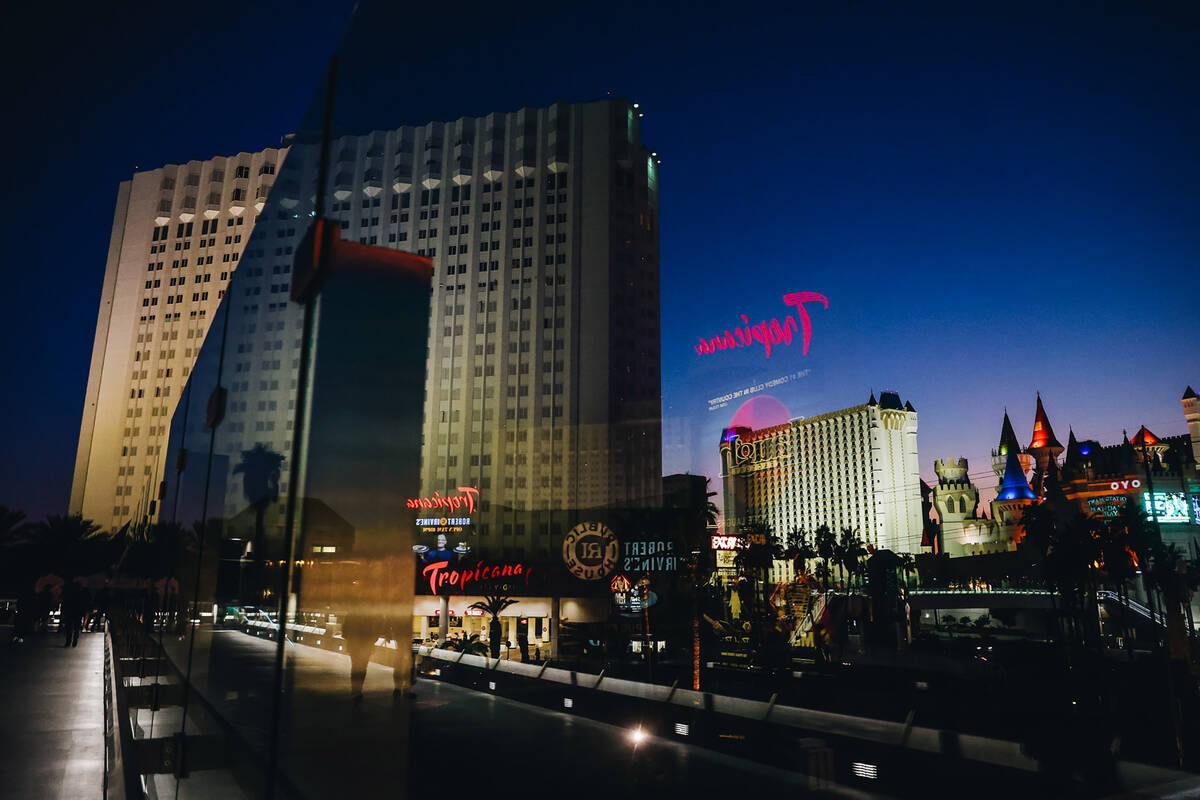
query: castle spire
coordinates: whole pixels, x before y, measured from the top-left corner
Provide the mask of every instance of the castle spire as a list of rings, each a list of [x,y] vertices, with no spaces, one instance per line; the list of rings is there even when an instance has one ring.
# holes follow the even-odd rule
[[[1155,445],[1159,443],[1158,437],[1148,430],[1143,424],[1130,442],[1135,447],[1141,447],[1144,445]]]
[[[1030,450],[1049,447],[1057,448],[1060,453],[1063,446],[1057,441],[1042,403],[1039,392],[1037,396],[1037,402],[1032,442],[1028,445]]]
[[[998,489],[997,500],[1004,500],[1025,499],[1036,500],[1037,496],[1030,487],[1017,456],[1017,451],[1010,450],[1007,454],[1007,458],[1004,476]]]
[[[1019,453],[1021,449],[1006,410],[1005,409],[998,453],[1005,456],[1010,452]]]
[[[1065,458],[1062,469],[1062,477],[1067,478],[1074,477],[1076,471],[1081,465],[1082,454],[1080,446],[1073,432],[1073,428],[1069,428],[1069,435]]]

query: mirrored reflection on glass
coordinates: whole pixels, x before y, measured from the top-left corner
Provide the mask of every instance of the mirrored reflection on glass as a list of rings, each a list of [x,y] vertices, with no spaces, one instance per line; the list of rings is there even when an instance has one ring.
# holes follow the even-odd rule
[[[957,711],[970,691],[904,673],[960,656],[989,681],[999,675],[992,639],[1024,630],[1039,647],[1088,642],[1167,648],[1168,630],[1184,636],[1185,596],[1137,586],[1139,549],[1128,547],[1128,576],[1064,593],[1042,569],[1061,524],[1039,513],[1083,504],[1109,521],[1089,531],[1144,542],[1150,524],[1191,525],[1200,513],[1180,441],[1164,442],[1145,429],[1117,449],[1055,435],[1040,395],[1028,447],[1005,414],[989,464],[948,456],[935,461],[936,486],[922,481],[918,411],[905,386],[876,386],[859,369],[864,339],[841,342],[835,332],[874,323],[856,304],[854,281],[827,268],[731,263],[719,280],[686,264],[660,264],[660,181],[670,186],[639,101],[609,94],[576,102],[523,96],[519,80],[488,91],[464,83],[511,69],[464,71],[462,93],[429,91],[404,73],[395,34],[434,13],[369,2],[359,6],[303,121],[283,146],[138,174],[129,208],[142,216],[151,255],[140,297],[135,379],[166,393],[141,424],[154,426],[152,450],[121,457],[150,490],[133,512],[121,493],[111,516],[153,525],[176,577],[129,595],[113,618],[136,737],[158,748],[145,779],[159,796],[323,797],[380,793],[426,795],[477,777],[520,773],[511,791],[646,792],[700,793],[825,787],[836,777],[859,787],[971,760],[997,767],[1004,791],[1034,787],[1043,744],[1025,720],[1058,695],[1022,677],[1031,694],[1011,711],[986,698],[987,724]],[[536,23],[527,40],[560,42],[554,23]],[[714,177],[714,205],[727,202],[729,176]],[[486,61],[505,48],[485,41],[471,58]],[[1143,494],[1139,469],[1163,468]],[[980,737],[966,757],[958,733]],[[1192,528],[1167,528],[1178,544]],[[1027,663],[1049,664],[1042,648]]]

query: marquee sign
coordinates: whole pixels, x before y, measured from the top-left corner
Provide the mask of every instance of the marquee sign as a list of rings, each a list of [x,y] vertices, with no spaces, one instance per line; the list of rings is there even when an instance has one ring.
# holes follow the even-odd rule
[[[743,326],[736,327],[733,331],[727,330],[713,338],[701,338],[695,347],[697,354],[704,355],[721,350],[752,347],[758,344],[763,346],[767,358],[771,358],[772,348],[777,345],[791,345],[794,333],[801,332],[804,356],[808,353],[811,337],[811,320],[804,304],[808,302],[821,302],[827,310],[829,304],[828,299],[822,294],[811,292],[795,292],[783,295],[783,304],[796,307],[796,317],[785,314],[783,324],[775,317],[769,323],[765,320],[752,325],[747,315],[741,315]]]
[[[452,533],[456,534],[463,533],[472,525],[472,517],[418,517],[415,521],[417,527],[421,533],[428,533],[445,534]]]
[[[1143,492],[1143,502],[1146,513],[1154,518],[1159,522],[1174,523],[1189,523],[1189,513],[1185,493],[1181,492]]]
[[[1086,503],[1089,514],[1099,514],[1106,517],[1118,517],[1128,504],[1128,497],[1122,494],[1110,495],[1087,498]]]
[[[467,486],[456,486],[458,494],[443,496],[440,491],[435,491],[431,496],[406,499],[406,507],[412,509],[444,509],[448,511],[464,510],[469,514],[474,512],[479,493],[478,488]]]
[[[670,572],[679,571],[680,561],[675,552],[675,542],[667,540],[636,540],[624,542],[622,547],[624,556],[623,569],[629,572]]]
[[[565,536],[562,549],[563,560],[569,572],[577,578],[588,581],[596,580],[606,577],[615,568],[620,554],[618,541],[615,533],[600,522],[583,522],[572,528]]]
[[[753,441],[743,441],[735,433],[732,438],[726,440],[732,457],[732,466],[754,465],[765,462],[773,462],[787,457],[789,453],[788,441],[783,438],[766,438]]]
[[[474,595],[499,593],[504,594],[526,594],[536,571],[533,567],[522,562],[486,562],[480,559],[470,566],[450,561],[440,560],[428,563],[421,569],[418,585],[422,593],[428,587],[428,593],[437,595],[446,594]]]
[[[711,548],[714,550],[734,550],[738,549],[738,536],[724,535],[711,535]]]

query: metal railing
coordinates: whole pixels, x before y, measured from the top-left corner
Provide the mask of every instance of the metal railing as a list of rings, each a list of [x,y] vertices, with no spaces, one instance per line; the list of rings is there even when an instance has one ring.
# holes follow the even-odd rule
[[[104,734],[105,764],[103,778],[103,797],[112,800],[142,800],[145,796],[138,770],[133,758],[133,736],[131,719],[125,697],[124,684],[119,661],[113,642],[111,628],[106,620],[104,647]]]

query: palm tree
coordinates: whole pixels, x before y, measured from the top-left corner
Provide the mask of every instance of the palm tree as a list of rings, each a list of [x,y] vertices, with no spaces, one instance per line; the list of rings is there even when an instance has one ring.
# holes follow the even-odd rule
[[[502,626],[499,620],[499,614],[520,601],[508,597],[496,595],[487,595],[484,599],[471,604],[469,608],[481,611],[490,615],[489,630],[489,644],[490,654],[493,659],[498,659],[500,654],[500,645],[502,634]]]
[[[762,580],[762,607],[756,611],[766,612],[771,589],[769,575],[773,561],[784,557],[783,547],[775,540],[770,526],[760,521],[750,521],[743,526],[738,542],[738,550],[734,558],[735,567],[746,570],[755,582]],[[756,591],[753,595],[757,604],[759,597]]]
[[[868,553],[862,540],[857,533],[857,529],[850,527],[843,527],[839,541],[835,549],[838,562],[843,570],[843,574],[850,577],[859,574],[865,557]]]
[[[61,515],[51,514],[34,528],[35,545],[39,556],[40,568],[48,572],[54,572],[68,580],[78,576],[88,574],[108,566],[105,544],[109,540],[100,533],[100,526],[78,514]]]
[[[808,562],[816,557],[817,553],[809,539],[808,533],[799,529],[794,529],[786,535],[786,547],[784,551],[784,557],[792,562],[794,571],[797,575],[808,572]]]
[[[828,583],[832,575],[829,565],[835,554],[836,537],[829,525],[821,524],[814,533],[814,544],[817,554],[823,561],[823,567],[821,574],[823,588],[828,589]]]
[[[256,524],[254,546],[256,557],[261,560],[264,529],[263,523],[265,512],[270,503],[278,498],[281,469],[284,458],[282,454],[270,450],[259,442],[252,450],[242,451],[240,463],[234,467],[233,474],[243,474],[243,496],[256,511]]]
[[[255,512],[255,529],[253,541],[253,556],[257,566],[251,578],[253,599],[256,603],[265,589],[263,575],[261,571],[265,556],[264,550],[265,530],[264,520],[266,511],[270,504],[278,498],[280,474],[284,457],[259,443],[252,450],[242,451],[240,463],[234,467],[233,473],[243,475],[243,495]]]
[[[0,546],[5,548],[17,546],[28,542],[31,525],[25,521],[26,516],[24,512],[0,505]]]

